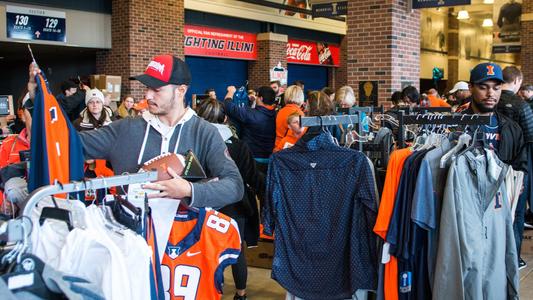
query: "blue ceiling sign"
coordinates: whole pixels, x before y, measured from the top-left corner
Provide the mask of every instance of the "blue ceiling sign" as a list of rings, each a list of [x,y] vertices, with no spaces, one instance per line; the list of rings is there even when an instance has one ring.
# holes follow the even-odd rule
[[[471,0],[412,0],[412,8],[414,9],[427,8],[434,8],[448,6],[470,5],[471,4]]]
[[[37,41],[41,40],[46,41],[66,42],[66,16],[65,12],[48,10],[36,8],[14,6],[6,5],[6,22],[7,38]]]

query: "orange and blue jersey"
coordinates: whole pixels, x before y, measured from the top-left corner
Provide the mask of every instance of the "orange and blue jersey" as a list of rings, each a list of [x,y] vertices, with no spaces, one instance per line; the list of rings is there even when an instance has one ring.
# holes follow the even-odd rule
[[[240,254],[241,242],[237,223],[226,215],[210,209],[201,208],[197,210],[191,209],[184,212],[178,212],[175,217],[163,258],[161,268],[161,273],[166,299],[174,300],[183,299],[199,300],[204,299],[221,299],[224,269],[231,264],[235,264]]]
[[[47,82],[43,74],[38,74],[35,78],[37,85],[34,102],[34,108],[32,118],[32,137],[30,146],[31,152],[31,158],[28,188],[30,192],[39,187],[46,185],[53,184],[56,180],[61,183],[67,183],[73,180],[81,180],[83,177],[83,153],[81,141],[76,131],[66,116],[55,98],[50,92]]]

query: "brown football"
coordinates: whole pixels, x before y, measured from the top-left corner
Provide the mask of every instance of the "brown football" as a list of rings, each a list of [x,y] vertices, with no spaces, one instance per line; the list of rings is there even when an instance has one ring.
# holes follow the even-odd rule
[[[172,176],[168,173],[167,168],[169,167],[173,169],[178,175],[182,175],[184,170],[184,164],[185,158],[181,155],[173,153],[167,153],[158,156],[144,163],[142,169],[146,171],[153,171],[157,170],[158,174],[158,181],[172,179]]]

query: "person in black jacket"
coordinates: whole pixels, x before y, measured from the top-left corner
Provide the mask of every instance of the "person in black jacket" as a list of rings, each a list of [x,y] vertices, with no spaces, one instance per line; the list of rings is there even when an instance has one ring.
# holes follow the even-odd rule
[[[265,175],[259,171],[252,156],[252,153],[247,144],[235,137],[232,131],[226,123],[227,119],[224,109],[224,104],[214,99],[205,99],[197,108],[197,112],[199,116],[213,124],[218,130],[223,139],[227,145],[229,154],[236,164],[242,177],[245,187],[245,192],[242,201],[223,207],[219,211],[231,217],[237,222],[241,236],[246,242],[248,247],[252,246],[256,246],[259,234],[259,224],[256,194],[264,193],[265,187]],[[247,266],[244,251],[244,246],[242,246],[240,255],[236,264],[231,266],[237,292],[234,297],[234,300],[242,300],[246,299]]]
[[[257,90],[256,105],[254,108],[248,107],[242,107],[231,101],[237,89],[233,85],[227,88],[228,93],[225,95],[224,108],[225,114],[241,128],[240,138],[247,143],[251,150],[254,158],[262,171],[266,173],[269,158],[274,148],[276,133],[276,108],[274,103],[276,98],[276,94],[272,88],[265,86],[261,87]]]
[[[533,144],[533,113],[529,104],[521,99],[517,94],[520,89],[523,79],[523,74],[519,69],[513,66],[509,66],[503,69],[503,78],[504,82],[502,86],[502,93],[497,108],[498,111],[512,119],[519,124],[523,132],[526,145],[526,152],[527,158],[531,158],[533,153],[530,149]],[[531,179],[530,174],[526,174],[524,180],[524,184],[523,191],[518,201],[515,213],[514,224],[513,228],[515,233],[515,238],[517,245],[517,252],[520,255],[522,237],[524,229],[525,215],[528,200],[531,196]],[[519,264],[519,268],[524,268],[528,265],[520,257]]]
[[[71,122],[77,119],[80,115],[80,114],[86,106],[85,103],[86,92],[89,88],[84,86],[83,89],[78,88],[77,84],[70,80],[65,80],[61,85],[61,89],[62,93],[57,95],[56,98],[60,105]]]
[[[497,106],[497,110],[512,119],[519,124],[523,131],[525,142],[529,143],[533,142],[533,113],[530,106],[520,98],[517,94],[520,89],[523,79],[522,72],[517,68],[513,66],[509,66],[503,69],[503,80],[501,96]]]
[[[519,93],[518,93],[521,98],[533,108],[533,84],[523,84],[521,88],[520,89]]]
[[[521,127],[513,120],[500,112],[496,109],[502,93],[502,87],[503,79],[501,67],[493,63],[483,63],[478,65],[471,71],[470,82],[470,90],[472,94],[472,101],[470,107],[461,113],[468,114],[477,114],[485,116],[491,116],[491,124],[479,128],[484,132],[487,143],[496,153],[500,160],[507,164],[511,165],[513,169],[527,172],[527,158],[525,150],[523,133]]]
[[[491,63],[478,64],[471,72],[470,85],[470,90],[472,93],[472,99],[470,107],[462,113],[473,114],[487,115],[491,116],[491,125],[487,125],[481,126],[485,139],[494,150],[501,161],[512,166],[513,169],[526,172],[528,168],[528,158],[521,126],[513,120],[496,108],[502,96],[502,84],[504,80],[501,69],[498,65]],[[525,203],[527,191],[525,191],[518,200],[513,227],[518,256],[518,262],[519,268],[524,268],[528,265],[520,258],[520,252],[524,223]],[[524,179],[526,190],[529,185],[526,174]],[[504,107],[512,112],[511,107],[506,106]]]

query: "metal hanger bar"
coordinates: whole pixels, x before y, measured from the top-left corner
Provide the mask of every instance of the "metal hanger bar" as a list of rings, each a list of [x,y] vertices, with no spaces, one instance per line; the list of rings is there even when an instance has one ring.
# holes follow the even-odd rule
[[[356,124],[360,123],[359,116],[358,114],[356,115],[338,115],[322,116],[304,117],[300,117],[300,126],[305,127],[326,126],[330,125],[349,124]]]
[[[425,114],[421,115],[413,116],[414,115],[403,116],[403,125],[414,124],[418,124],[422,125],[426,124],[445,125],[490,125],[490,116],[468,115],[440,115]]]
[[[128,185],[128,184],[149,182],[157,180],[157,171],[151,171],[149,172],[138,173],[132,174],[115,176],[103,178],[102,177],[96,178],[82,182],[74,182],[62,185],[58,184],[40,187],[32,192],[29,196],[29,198],[23,211],[23,216],[30,217],[32,211],[39,201],[50,195],[77,192],[88,190],[106,188],[116,186]]]
[[[362,107],[342,108],[337,108],[336,111],[337,113],[348,114],[352,115],[357,113],[360,112],[370,113],[377,112],[381,112],[382,110],[382,106],[376,107],[368,106],[370,107]]]
[[[421,113],[419,112],[426,113],[451,113],[451,107],[413,107],[415,108],[410,108],[400,109],[400,111],[403,111],[407,113]]]

